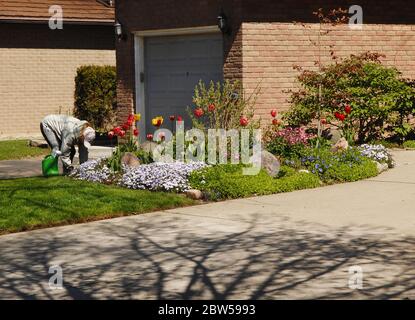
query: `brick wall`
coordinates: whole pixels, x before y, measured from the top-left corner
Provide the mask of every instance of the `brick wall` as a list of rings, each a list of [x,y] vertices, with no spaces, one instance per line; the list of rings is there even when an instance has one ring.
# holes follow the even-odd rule
[[[269,111],[272,107],[283,111],[289,107],[287,100],[289,95],[283,91],[298,88],[295,77],[299,72],[293,69],[293,65],[299,65],[306,68],[315,69],[314,63],[318,58],[318,49],[311,44],[310,40],[315,41],[317,37],[317,24],[308,24],[312,29],[306,29],[301,26],[290,23],[243,23],[242,29],[243,49],[243,83],[249,93],[260,83],[261,91],[257,107],[257,114],[265,118],[269,118]],[[374,24],[372,25],[364,25],[364,29],[360,31],[352,31],[346,26],[336,27],[329,35],[323,38],[323,62],[329,63],[329,45],[333,43],[336,54],[343,56],[369,51],[379,52],[386,55],[385,64],[394,65],[407,77],[415,78],[415,26],[407,25],[386,25]]]
[[[15,25],[2,25],[0,35],[3,36],[0,47],[0,138],[13,137],[39,136],[39,122],[46,114],[57,113],[68,114],[73,110],[76,69],[82,65],[115,65],[115,51],[111,49],[113,38],[112,28],[104,28],[105,32],[99,31],[100,29],[84,27],[67,28],[66,33],[52,32],[45,27],[26,25]],[[56,41],[51,41],[51,37],[56,37]],[[5,27],[9,28],[9,32],[5,32]]]

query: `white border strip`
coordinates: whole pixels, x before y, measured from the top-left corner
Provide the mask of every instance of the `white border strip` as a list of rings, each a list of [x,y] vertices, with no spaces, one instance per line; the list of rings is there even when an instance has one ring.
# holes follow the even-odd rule
[[[133,32],[137,36],[145,37],[156,36],[181,35],[192,34],[196,34],[211,33],[220,32],[220,30],[218,26],[204,26],[202,27],[181,28],[171,29],[165,29],[153,30],[139,31]]]

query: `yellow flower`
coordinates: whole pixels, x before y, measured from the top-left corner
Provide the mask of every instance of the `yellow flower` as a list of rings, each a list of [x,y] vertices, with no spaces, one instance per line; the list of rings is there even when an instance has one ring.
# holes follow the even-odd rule
[[[136,121],[140,121],[141,119],[141,114],[135,114],[134,117],[135,122]]]
[[[160,127],[163,123],[164,120],[163,117],[159,116],[152,119],[152,125],[156,127]]]

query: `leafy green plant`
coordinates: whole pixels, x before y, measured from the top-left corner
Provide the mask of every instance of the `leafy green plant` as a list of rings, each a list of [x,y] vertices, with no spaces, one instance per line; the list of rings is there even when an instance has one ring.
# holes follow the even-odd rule
[[[415,149],[415,141],[413,140],[407,140],[409,141],[405,141],[403,145],[404,148],[413,149]]]
[[[302,125],[308,125],[316,121],[323,121],[328,124],[340,127],[349,139],[355,138],[359,143],[381,138],[383,133],[387,130],[399,135],[405,134],[402,129],[407,130],[406,120],[414,111],[415,90],[402,78],[400,72],[395,68],[383,66],[380,59],[383,55],[368,52],[358,55],[354,55],[324,67],[321,72],[303,70],[297,79],[303,88],[291,93],[292,108],[284,115],[284,119],[291,125],[297,126]],[[320,111],[322,120],[318,117]],[[395,113],[395,119],[391,118]]]
[[[322,148],[318,149],[308,149],[308,155],[301,159],[302,165],[314,174],[318,175],[325,183],[346,182],[351,182],[375,176],[378,174],[377,168],[375,163],[362,155],[359,149],[355,148],[350,148],[344,151],[334,153],[329,149]]]
[[[75,80],[75,100],[74,115],[83,120],[87,120],[97,131],[106,132],[112,127],[115,121],[116,103],[116,68],[112,66],[82,66],[78,68]]]
[[[210,200],[231,199],[245,197],[271,194],[318,187],[320,184],[320,180],[316,175],[304,173],[299,173],[290,168],[282,167],[281,173],[279,178],[272,178],[266,172],[261,170],[259,174],[255,176],[242,175],[242,165],[229,165],[219,165],[195,171],[191,174],[189,179],[191,186],[204,192]]]

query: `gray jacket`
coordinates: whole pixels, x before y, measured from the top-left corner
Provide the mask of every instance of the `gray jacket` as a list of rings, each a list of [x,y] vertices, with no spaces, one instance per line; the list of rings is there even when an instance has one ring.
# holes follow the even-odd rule
[[[88,160],[88,150],[81,141],[80,139],[82,127],[87,123],[87,121],[83,121],[70,116],[60,115],[50,115],[45,117],[42,121],[42,123],[51,129],[57,138],[61,141],[61,145],[59,147],[62,153],[61,160],[66,169],[72,165],[70,157],[71,149],[78,144],[79,158],[81,164]]]

